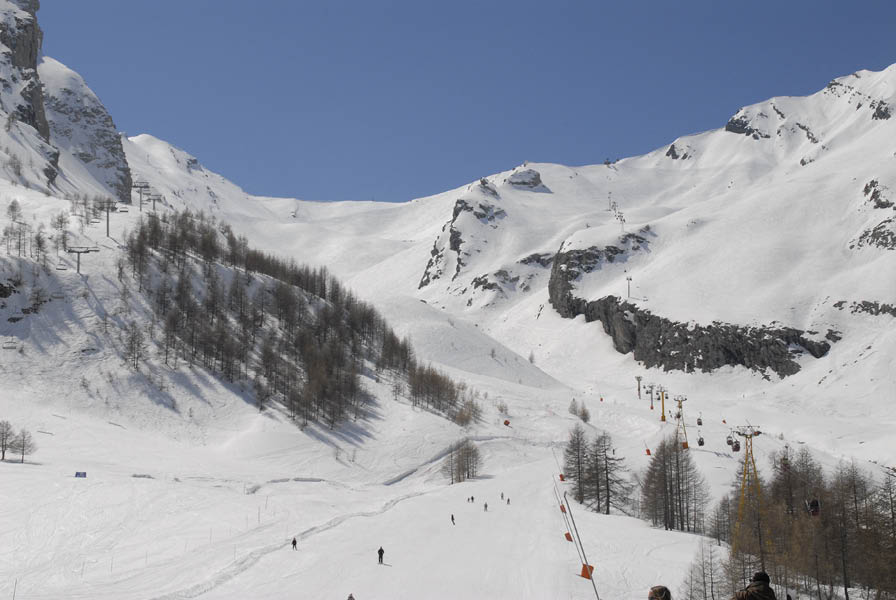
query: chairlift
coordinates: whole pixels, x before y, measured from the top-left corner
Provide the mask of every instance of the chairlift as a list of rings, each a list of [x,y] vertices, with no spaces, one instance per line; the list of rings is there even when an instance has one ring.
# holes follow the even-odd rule
[[[732,444],[731,448],[733,452],[738,452],[740,449],[740,444],[739,440],[734,440]]]
[[[2,344],[2,348],[8,350],[14,350],[17,348],[17,344],[15,340],[11,339],[6,341]]]
[[[821,507],[821,502],[817,499],[806,500],[805,502],[807,511],[809,515],[815,517],[819,516]]]
[[[780,466],[781,470],[785,472],[789,470],[789,461],[786,455],[785,455],[780,458]]]
[[[726,443],[728,446],[732,446],[734,442],[734,441],[731,435],[729,434],[726,438]]]
[[[128,207],[119,207],[117,210],[117,212],[121,213],[125,213],[129,212],[129,211]]]
[[[705,442],[703,437],[701,435],[698,439],[698,446],[702,447],[703,446],[705,445]]]
[[[97,224],[101,222],[101,219],[95,218],[93,219],[92,219],[89,221],[93,224]]]
[[[66,265],[62,264],[57,264],[56,266],[56,270],[61,271],[67,270],[68,268]]]
[[[702,412],[699,417],[698,415],[697,422],[698,427],[703,425],[702,416]]]

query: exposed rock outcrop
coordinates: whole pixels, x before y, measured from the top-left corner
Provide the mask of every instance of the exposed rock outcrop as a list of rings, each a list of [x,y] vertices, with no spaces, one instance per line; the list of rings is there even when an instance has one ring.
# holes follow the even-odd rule
[[[102,103],[78,74],[52,58],[44,57],[37,68],[44,85],[45,105],[51,128],[51,142],[63,152],[60,167],[64,173],[74,173],[83,169],[89,172],[90,176],[105,186],[121,201],[130,202],[132,178],[118,132],[110,115]]]
[[[896,250],[896,218],[888,218],[879,223],[875,226],[862,232],[856,241],[850,245],[850,248],[870,246],[888,250]]]
[[[37,22],[36,13],[40,6],[39,0],[13,0],[12,4],[19,10],[7,10],[0,19],[0,44],[6,47],[0,53],[0,69],[10,75],[10,79],[2,78],[3,94],[7,111],[14,113],[19,121],[35,128],[44,141],[49,141],[49,125],[45,113],[40,81],[37,72],[37,59],[40,54],[43,34]]]
[[[606,333],[613,338],[614,348],[621,353],[634,353],[634,358],[648,367],[660,367],[666,370],[709,371],[727,365],[741,365],[760,372],[773,371],[782,377],[796,373],[801,368],[794,357],[805,351],[817,358],[825,355],[831,346],[827,341],[811,339],[803,331],[786,327],[749,327],[717,322],[705,326],[673,321],[659,316],[614,296],[608,296],[592,301],[576,296],[574,284],[582,275],[600,269],[604,263],[612,263],[625,254],[648,249],[647,230],[621,237],[619,246],[595,247],[565,251],[561,248],[554,261],[549,284],[549,301],[561,316],[569,319],[583,314],[587,322],[600,321]]]
[[[869,201],[871,201],[875,209],[886,209],[891,208],[895,205],[893,202],[884,196],[885,187],[881,186],[877,180],[871,180],[863,187],[863,195],[868,197]]]
[[[700,371],[706,372],[728,365],[741,365],[760,372],[772,371],[781,377],[797,373],[801,368],[795,358],[804,351],[816,358],[824,356],[831,347],[827,341],[810,339],[803,331],[786,327],[749,327],[717,322],[707,326],[671,321],[613,296],[608,296],[591,302],[575,299],[572,303],[585,317],[587,322],[600,321],[605,332],[612,337],[614,348],[621,353],[633,353],[634,358],[647,367],[660,367],[665,370]]]
[[[613,263],[622,255],[648,249],[649,242],[646,236],[651,233],[649,225],[637,233],[629,233],[619,238],[618,245],[611,245],[601,248],[594,246],[582,249],[572,249],[564,251],[562,244],[554,259],[548,288],[550,302],[561,316],[569,318],[582,314],[583,308],[582,300],[573,295],[573,283],[583,275],[598,270],[606,263]]]
[[[431,254],[417,289],[423,288],[443,275],[449,250],[455,254],[454,272],[452,276],[452,280],[456,279],[465,265],[464,260],[465,253],[462,249],[465,242],[460,222],[464,214],[471,214],[482,225],[497,227],[495,222],[505,217],[506,213],[503,209],[487,201],[478,201],[462,198],[456,201],[452,211],[452,219],[442,227],[442,232],[439,237],[434,243]]]
[[[770,138],[769,134],[764,132],[759,129],[754,127],[746,117],[742,115],[734,115],[726,124],[724,131],[745,135],[757,140],[763,138]]]
[[[875,316],[887,314],[896,318],[896,305],[872,301],[849,302],[850,312],[854,314],[859,313],[869,314]],[[847,301],[841,300],[832,305],[841,310],[847,308]]]

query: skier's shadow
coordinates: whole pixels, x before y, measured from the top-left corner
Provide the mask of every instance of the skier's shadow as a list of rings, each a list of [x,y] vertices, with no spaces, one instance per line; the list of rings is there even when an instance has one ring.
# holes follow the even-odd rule
[[[382,566],[386,566],[391,567],[394,566],[389,563],[386,563],[384,562],[379,564]]]

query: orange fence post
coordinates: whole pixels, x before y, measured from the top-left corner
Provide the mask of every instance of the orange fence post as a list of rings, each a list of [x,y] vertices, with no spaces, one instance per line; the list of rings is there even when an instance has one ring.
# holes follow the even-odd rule
[[[592,565],[583,564],[581,571],[580,576],[586,579],[592,579],[592,575],[594,568]]]
[[[570,532],[566,532],[565,535],[566,540],[572,543],[573,539],[571,535]]]
[[[561,473],[560,472],[559,477],[560,481],[565,481],[564,475]]]
[[[566,507],[564,505],[560,505],[560,508],[561,512],[565,514],[567,511],[566,512]]]

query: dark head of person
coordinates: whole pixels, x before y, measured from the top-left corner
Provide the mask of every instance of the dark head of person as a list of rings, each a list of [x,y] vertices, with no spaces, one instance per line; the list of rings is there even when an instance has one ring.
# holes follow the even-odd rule
[[[671,593],[668,588],[664,586],[659,585],[651,588],[648,595],[648,600],[672,600]]]

